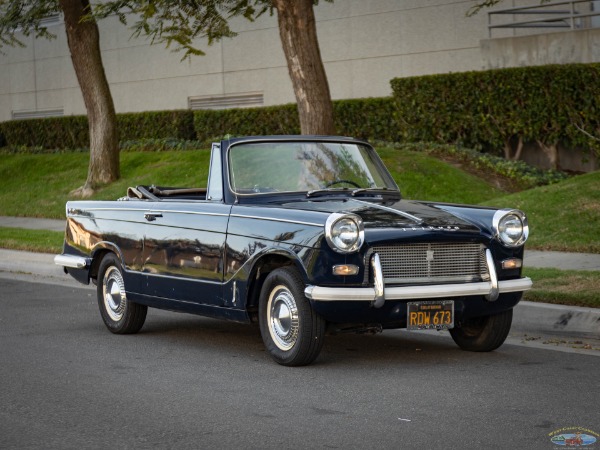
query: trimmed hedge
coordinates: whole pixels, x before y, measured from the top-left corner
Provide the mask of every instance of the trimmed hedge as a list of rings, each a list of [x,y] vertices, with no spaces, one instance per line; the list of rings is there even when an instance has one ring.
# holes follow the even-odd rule
[[[37,119],[14,120],[0,123],[0,136],[4,136],[5,144],[15,148],[26,147],[49,149],[77,149],[89,147],[89,133],[87,116],[66,116]],[[175,110],[173,111],[163,111],[117,114],[117,123],[121,141],[144,139],[167,139],[190,140],[194,139],[193,112],[188,110]]]
[[[69,116],[65,117],[56,117],[37,119],[32,119],[14,120],[0,123],[0,132],[4,137],[6,141],[6,145],[13,147],[39,147],[49,149],[61,149],[68,148],[72,149],[85,147],[89,147],[89,133],[87,116]]]
[[[373,141],[371,140],[400,141],[400,134],[395,120],[396,106],[393,97],[385,97],[383,98],[369,98],[361,99],[341,100],[333,102],[335,126],[338,134]]]
[[[571,64],[526,67],[392,79],[391,84],[397,107],[397,122],[402,139],[410,142],[429,141],[458,144],[476,148],[486,147],[495,149],[504,148],[506,156],[515,151],[515,145],[520,142],[537,142],[544,151],[555,150],[559,142],[569,142],[571,146],[598,147],[598,142],[585,133],[600,136],[600,64]]]
[[[252,108],[242,108],[222,110],[203,110],[194,112],[194,124],[196,131],[196,138],[201,141],[211,141],[228,134],[237,136],[254,135],[267,135],[300,134],[300,127],[297,109],[295,103],[286,105]],[[399,137],[394,119],[395,104],[393,98],[371,98],[333,101],[336,134],[364,139],[375,139],[393,141]]]
[[[171,111],[159,111],[139,113],[133,113],[117,114],[117,120],[120,138],[121,141],[143,139],[166,139],[191,140],[195,139],[194,120],[192,111],[188,110],[173,110]]]
[[[567,143],[572,147],[591,148],[600,151],[600,64],[572,64],[516,68],[392,79],[393,97],[334,101],[334,116],[337,134],[372,140],[451,143],[473,148],[497,151],[504,148],[505,157],[512,158],[523,142],[536,142],[558,167],[558,143]],[[296,105],[289,104],[258,108],[192,111],[188,110],[117,114],[121,142],[149,139],[165,139],[210,141],[225,135],[299,134],[300,130]],[[88,147],[87,117],[82,116],[0,122],[0,138],[10,147],[70,148],[74,149]]]
[[[225,135],[265,135],[300,134],[300,127],[296,104],[287,104],[278,106],[216,110],[181,110],[118,114],[117,120],[121,142],[130,141],[172,139],[184,141],[198,140],[203,142],[215,140]],[[77,149],[89,147],[87,116],[67,116],[50,118],[9,121],[0,123],[0,135],[6,136],[6,144],[15,149],[23,148],[50,149]],[[395,105],[393,97],[344,100],[334,101],[335,122],[338,134],[359,138],[392,141],[398,138],[397,127],[393,120]]]
[[[194,110],[194,125],[197,140],[205,142],[220,139],[220,137],[228,134],[238,136],[265,135],[300,134],[300,127],[297,109],[295,104],[253,108],[239,108],[220,110]]]

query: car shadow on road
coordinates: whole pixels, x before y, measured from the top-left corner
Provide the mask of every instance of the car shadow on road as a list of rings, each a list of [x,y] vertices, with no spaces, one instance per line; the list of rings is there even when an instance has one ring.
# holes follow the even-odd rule
[[[449,337],[447,332],[409,332],[405,330],[387,330],[380,334],[366,335],[349,333],[326,335],[323,350],[312,366],[340,366],[362,364],[380,366],[401,365],[405,368],[408,364],[425,365],[432,363],[437,365],[461,363],[477,357],[477,354],[460,350]],[[144,340],[149,339],[156,340],[156,344],[176,344],[180,352],[185,346],[192,352],[218,352],[222,357],[233,356],[256,360],[257,352],[264,356],[264,362],[271,362],[262,342],[258,325],[254,324],[250,325],[211,319],[202,317],[152,310],[144,327],[137,337]],[[501,348],[495,352],[497,358],[504,358],[509,350]]]

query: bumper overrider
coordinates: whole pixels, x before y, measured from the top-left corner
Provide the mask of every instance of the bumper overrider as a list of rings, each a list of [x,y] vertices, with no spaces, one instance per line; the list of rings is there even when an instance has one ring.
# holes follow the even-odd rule
[[[527,277],[510,280],[498,281],[493,258],[489,249],[486,249],[486,261],[490,280],[472,283],[405,286],[385,287],[382,269],[378,253],[371,256],[371,266],[374,282],[372,287],[327,287],[308,285],[305,290],[306,297],[312,300],[324,302],[347,301],[366,301],[373,302],[373,306],[377,308],[382,307],[386,300],[406,300],[474,296],[484,296],[487,300],[492,302],[498,299],[499,295],[503,293],[522,292],[532,288],[532,280]]]

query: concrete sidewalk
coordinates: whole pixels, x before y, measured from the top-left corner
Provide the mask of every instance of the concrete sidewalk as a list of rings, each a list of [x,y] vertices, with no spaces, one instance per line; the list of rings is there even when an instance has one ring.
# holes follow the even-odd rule
[[[600,254],[579,253],[575,253],[548,251],[527,250],[526,247],[524,262],[525,267],[542,268],[554,268],[564,270],[595,270],[600,271]]]
[[[65,231],[66,224],[65,220],[36,218],[20,217],[16,217],[0,216],[0,227],[6,227],[27,229],[57,231]]]

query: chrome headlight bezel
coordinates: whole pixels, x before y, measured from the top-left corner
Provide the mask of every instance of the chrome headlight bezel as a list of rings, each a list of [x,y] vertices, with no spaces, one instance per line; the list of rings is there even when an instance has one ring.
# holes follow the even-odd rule
[[[345,254],[353,253],[360,249],[364,241],[364,226],[361,217],[354,214],[333,213],[327,219],[325,226],[325,237],[328,244],[335,252]],[[346,233],[345,239],[341,234]]]
[[[496,239],[505,246],[512,248],[522,246],[527,240],[529,233],[528,221],[526,216],[522,211],[515,209],[502,209],[495,212],[493,219],[493,232]],[[507,225],[510,225],[510,221],[514,227],[515,223],[520,232],[516,233],[512,231],[513,236],[511,236],[511,231],[507,229]]]

